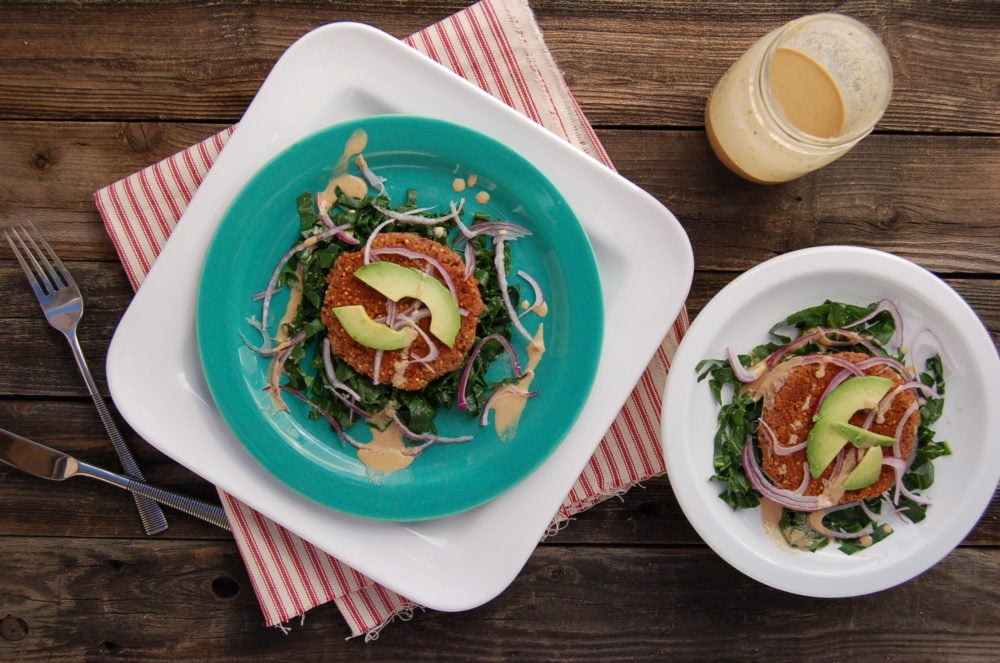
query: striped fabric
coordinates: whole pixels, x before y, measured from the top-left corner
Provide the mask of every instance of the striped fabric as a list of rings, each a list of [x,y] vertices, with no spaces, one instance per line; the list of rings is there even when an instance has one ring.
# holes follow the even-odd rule
[[[439,62],[611,167],[611,162],[571,94],[547,48],[526,0],[484,0],[406,39],[405,43]],[[377,637],[379,630],[395,616],[407,616],[418,606],[383,587],[291,533],[224,492],[219,491],[267,624],[278,626],[316,606],[334,601],[354,636]],[[94,199],[133,287],[138,288],[194,193],[233,131],[229,128],[185,150],[98,191]],[[549,532],[555,532],[575,514],[666,470],[659,446],[660,399],[670,361],[688,325],[686,312],[682,312],[574,487],[559,508]]]

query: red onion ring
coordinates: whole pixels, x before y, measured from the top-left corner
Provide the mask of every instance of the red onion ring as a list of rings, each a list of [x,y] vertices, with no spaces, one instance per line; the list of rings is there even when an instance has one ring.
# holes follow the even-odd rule
[[[818,511],[825,507],[821,504],[819,498],[810,496],[799,495],[793,491],[774,486],[764,475],[756,459],[752,449],[752,439],[748,436],[744,444],[743,455],[743,466],[747,477],[754,489],[764,497],[780,505],[797,511],[808,512]]]
[[[323,409],[312,402],[302,393],[285,385],[282,385],[276,388],[281,391],[292,395],[305,403],[315,410],[325,419],[329,422],[343,442],[348,443],[357,448],[363,448],[365,445],[357,441],[348,434],[334,417]],[[264,389],[270,390],[271,386]]]
[[[541,392],[537,390],[529,392],[522,391],[512,384],[504,384],[494,390],[487,399],[481,412],[479,422],[480,426],[487,426],[489,413],[493,408],[493,402],[501,395],[507,393],[513,393],[526,399],[536,396]]]
[[[916,350],[924,346],[930,347],[933,352],[930,356],[936,355],[940,357],[944,367],[951,371],[955,370],[957,366],[952,357],[946,351],[940,340],[931,330],[924,328],[919,331],[909,345],[909,353],[912,358],[916,354]]]
[[[816,531],[827,538],[845,540],[849,540],[858,539],[871,534],[874,530],[873,524],[869,523],[857,532],[846,532],[834,530],[823,524],[823,519],[830,514],[843,510],[857,506],[858,502],[854,502],[832,507],[811,514],[808,520],[810,526]]]
[[[473,363],[487,342],[494,341],[499,341],[511,359],[513,376],[518,379],[522,378],[524,374],[515,350],[508,340],[499,334],[492,334],[482,338],[471,352],[465,364],[457,390],[457,408],[461,411],[468,410],[467,392],[468,382],[471,375]]]
[[[877,366],[884,366],[893,370],[905,380],[913,379],[913,374],[903,363],[891,357],[885,356],[873,356],[857,363],[857,366],[863,369],[867,369]]]
[[[764,433],[771,449],[776,455],[782,456],[786,456],[802,450],[806,448],[808,440],[792,445],[782,445],[778,440],[776,434],[771,426],[762,418],[759,420],[759,431]]]
[[[405,437],[412,440],[432,443],[457,443],[466,442],[472,440],[473,436],[469,435],[454,437],[447,437],[429,433],[416,433],[411,430],[403,423],[394,410],[390,410],[389,415],[393,422],[398,426]],[[416,455],[418,452],[411,455]]]
[[[875,317],[883,311],[888,311],[893,319],[894,326],[894,330],[893,334],[888,341],[888,345],[899,345],[894,340],[903,338],[903,319],[898,308],[895,303],[888,299],[882,299],[877,303],[875,308],[870,312],[862,317],[848,324],[844,325],[845,330],[867,322]]]
[[[546,303],[540,284],[529,274],[523,270],[518,270],[517,274],[529,284],[533,291],[533,303],[519,315],[522,316],[535,310]]]
[[[757,377],[754,373],[742,365],[735,350],[732,346],[727,346],[725,349],[727,360],[736,378],[743,383],[750,383],[755,381]]]
[[[494,264],[498,281],[499,290],[510,320],[519,333],[527,340],[529,344],[534,342],[534,338],[526,329],[521,322],[519,317],[511,302],[506,274],[504,252],[505,238],[497,237],[494,241]]]

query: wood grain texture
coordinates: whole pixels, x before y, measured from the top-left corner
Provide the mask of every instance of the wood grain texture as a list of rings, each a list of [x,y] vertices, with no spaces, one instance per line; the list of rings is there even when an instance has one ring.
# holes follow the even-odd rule
[[[935,660],[941,644],[948,643],[949,661],[982,661],[1000,646],[994,623],[985,619],[1000,598],[996,581],[1000,572],[1000,554],[995,550],[960,549],[912,583],[868,597],[831,601],[782,595],[743,576],[706,550],[677,548],[541,547],[511,587],[485,606],[458,615],[418,611],[410,623],[393,625],[374,644],[345,640],[341,616],[329,606],[311,611],[302,624],[292,622],[288,636],[275,629],[262,629],[244,571],[231,542],[85,540],[68,549],[52,538],[20,537],[0,540],[0,577],[5,578],[4,615],[20,622],[21,639],[0,641],[0,653],[6,660],[62,662],[107,659],[162,661],[193,660],[212,650],[212,661],[471,661],[545,660],[560,661],[663,660],[664,655],[687,661],[718,661],[719,651],[705,648],[704,642],[724,643],[726,661],[805,660],[834,663],[846,655],[885,660]],[[919,605],[919,609],[899,611],[900,605]]]
[[[816,4],[807,2],[709,3],[601,0],[582,4],[573,0],[536,0],[533,5],[546,39],[590,120],[599,125],[702,126],[704,102],[715,81],[753,40],[794,17],[828,9],[853,15],[872,27],[887,45],[895,70],[894,99],[879,130],[995,133],[1000,127],[1000,95],[995,70],[1000,48],[995,36],[995,5],[987,1],[879,3],[868,0]],[[6,2],[0,35],[5,57],[0,63],[0,118],[147,119],[190,119],[234,121],[240,116],[277,57],[298,37],[320,24],[342,20],[365,20],[396,36],[405,36],[463,7],[465,2],[383,3],[375,16],[368,3],[354,0],[335,3],[273,2],[250,5],[232,0],[210,3],[136,1],[83,3],[69,1],[45,3],[44,17],[32,2]]]
[[[712,296],[745,270],[781,253],[809,246],[848,243],[892,251],[935,272],[969,302],[1000,347],[1000,8],[993,0],[842,1],[531,0],[540,26],[561,70],[620,172],[672,209],[691,238],[697,264],[687,310],[695,318]],[[539,546],[510,588],[481,608],[458,614],[418,611],[410,623],[390,626],[377,642],[345,641],[347,627],[331,604],[312,611],[286,635],[265,626],[242,561],[229,534],[169,509],[170,530],[145,538],[130,498],[118,489],[86,479],[50,483],[0,467],[0,661],[511,661],[683,660],[694,661],[992,660],[1000,649],[1000,491],[959,548],[912,582],[871,596],[829,601],[774,591],[737,572],[707,548],[687,521],[665,475],[581,514]],[[8,0],[0,5],[0,227],[32,219],[52,241],[82,285],[86,301],[80,340],[104,392],[107,343],[133,295],[93,202],[94,191],[237,122],[278,56],[303,33],[329,21],[358,20],[403,37],[464,7],[472,0],[219,0],[208,4],[189,0]],[[826,9],[854,15],[872,27],[886,43],[895,70],[894,98],[876,131],[844,158],[802,179],[770,188],[748,184],[722,168],[708,147],[702,125],[705,100],[716,80],[752,41],[787,20]],[[61,336],[47,326],[5,242],[0,242],[0,424],[113,470],[118,465]],[[215,488],[127,430],[127,438],[150,482],[214,502]]]
[[[744,270],[775,255],[812,245],[850,243],[890,250],[938,273],[991,275],[1000,271],[1000,234],[995,211],[1000,209],[1000,137],[892,134],[871,136],[842,159],[817,172],[787,184],[765,187],[748,183],[729,173],[712,155],[703,131],[606,129],[598,132],[618,170],[669,207],[682,222],[696,249],[699,270]],[[102,227],[92,199],[93,191],[223,129],[223,124],[10,121],[0,136],[0,196],[0,225],[33,219],[53,240],[65,259],[115,260],[114,250]],[[0,260],[10,257],[8,247],[0,245]]]
[[[1000,86],[995,73],[1000,47],[995,37],[996,6],[986,1],[944,4],[932,2],[880,3],[866,0],[839,2],[753,2],[696,3],[647,1],[634,3],[594,2],[582,11],[573,0],[533,1],[553,54],[568,73],[566,77],[589,117],[597,124],[634,125],[703,126],[704,103],[716,81],[753,41],[784,23],[805,14],[833,11],[853,16],[873,29],[886,45],[894,68],[893,99],[878,130],[995,133],[1000,126]]]

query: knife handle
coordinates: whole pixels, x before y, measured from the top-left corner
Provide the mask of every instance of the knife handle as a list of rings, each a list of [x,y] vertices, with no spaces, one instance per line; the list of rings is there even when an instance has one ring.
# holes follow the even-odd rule
[[[76,474],[100,480],[130,491],[134,494],[154,500],[159,503],[173,508],[210,523],[231,532],[231,530],[225,511],[220,507],[164,489],[82,462],[78,462],[79,468]]]

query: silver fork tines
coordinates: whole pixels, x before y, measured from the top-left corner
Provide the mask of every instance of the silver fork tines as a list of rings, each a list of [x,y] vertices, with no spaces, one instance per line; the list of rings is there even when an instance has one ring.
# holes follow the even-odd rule
[[[134,479],[144,482],[144,477],[116,425],[91,375],[77,337],[77,326],[83,314],[83,300],[80,289],[67,268],[33,223],[29,222],[27,227],[5,230],[4,235],[23,270],[49,324],[65,336],[71,347],[75,360],[125,473]],[[134,495],[146,534],[154,534],[165,530],[168,526],[162,510],[154,500]]]

